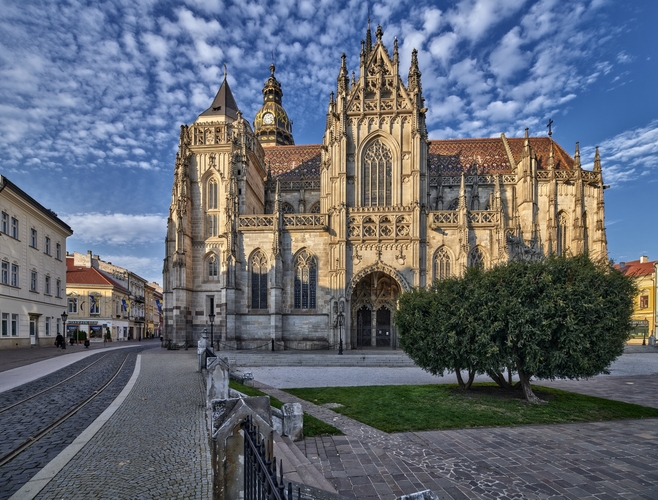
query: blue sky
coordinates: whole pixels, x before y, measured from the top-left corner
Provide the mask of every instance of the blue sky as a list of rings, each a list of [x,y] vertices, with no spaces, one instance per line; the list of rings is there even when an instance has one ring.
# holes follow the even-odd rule
[[[321,143],[329,94],[335,88],[341,53],[346,52],[349,71],[358,70],[360,40],[364,38],[369,5],[362,1],[192,0],[165,2],[155,0],[73,1],[0,1],[0,171],[71,225],[76,233],[67,241],[70,252],[88,250],[160,283],[167,213],[170,201],[179,124],[192,122],[211,102],[221,82],[224,62],[237,103],[250,122],[262,101],[261,89],[268,76],[273,52],[296,144]],[[407,74],[412,48],[417,49],[427,107],[430,138],[521,136],[526,126],[532,135],[546,135],[548,118],[554,119],[553,138],[572,154],[578,140],[586,168],[591,168],[594,146],[600,145],[606,190],[606,217],[610,257],[619,262],[636,259],[643,254],[658,260],[658,225],[654,203],[658,177],[658,66],[658,2],[651,0],[463,0],[459,1],[388,0],[369,3],[373,29],[382,24],[385,44],[392,50],[394,36],[399,40],[402,73]]]

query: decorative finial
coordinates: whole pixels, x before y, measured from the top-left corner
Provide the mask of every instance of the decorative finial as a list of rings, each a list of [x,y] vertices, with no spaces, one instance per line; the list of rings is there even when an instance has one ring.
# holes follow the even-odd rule
[[[275,67],[274,63],[273,62],[270,66],[271,76],[274,77]]]
[[[548,136],[551,137],[552,137],[552,128],[553,120],[551,119],[550,118],[547,125],[548,131]]]
[[[599,150],[599,146],[596,146],[595,149],[594,169],[595,172],[601,172],[601,166]]]
[[[383,31],[381,25],[378,25],[376,33],[376,36],[379,43],[381,43],[383,35]]]
[[[226,80],[227,76],[227,67],[226,63],[223,64],[224,70],[224,80]]]

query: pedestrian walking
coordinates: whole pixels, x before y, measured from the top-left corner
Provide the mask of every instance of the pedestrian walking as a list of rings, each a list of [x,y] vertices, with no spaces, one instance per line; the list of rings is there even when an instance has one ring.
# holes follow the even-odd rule
[[[63,342],[63,338],[61,334],[57,334],[55,342],[55,346],[59,348],[60,347],[62,342]]]

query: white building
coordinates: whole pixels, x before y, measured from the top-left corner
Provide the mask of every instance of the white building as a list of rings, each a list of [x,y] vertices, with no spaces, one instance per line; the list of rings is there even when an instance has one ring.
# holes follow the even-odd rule
[[[56,335],[62,331],[61,315],[66,309],[65,291],[66,287],[66,237],[73,235],[73,230],[52,211],[44,207],[4,176],[0,176],[0,349],[23,347],[31,345],[52,345]]]

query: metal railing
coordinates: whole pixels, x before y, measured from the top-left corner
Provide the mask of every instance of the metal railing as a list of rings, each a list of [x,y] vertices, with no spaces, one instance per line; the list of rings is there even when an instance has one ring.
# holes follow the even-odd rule
[[[297,489],[297,494],[294,498],[292,485],[289,481],[286,489],[283,477],[282,462],[280,462],[279,475],[277,475],[276,457],[274,457],[272,448],[273,444],[272,438],[268,443],[253,422],[251,416],[248,416],[243,423],[244,441],[244,500],[302,500],[300,488]]]

